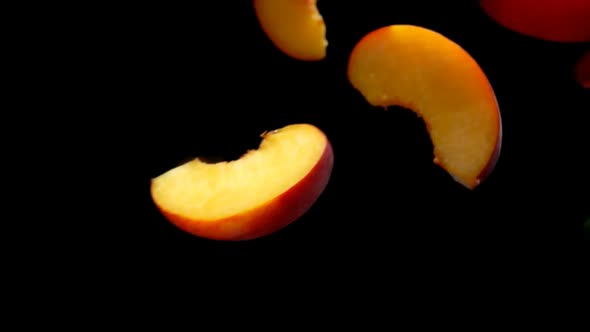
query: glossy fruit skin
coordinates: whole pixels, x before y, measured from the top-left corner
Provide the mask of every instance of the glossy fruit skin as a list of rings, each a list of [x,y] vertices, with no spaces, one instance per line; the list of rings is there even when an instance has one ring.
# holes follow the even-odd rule
[[[548,41],[573,43],[590,41],[590,1],[586,0],[480,0],[480,6],[487,15],[498,24],[508,29],[527,36]]]

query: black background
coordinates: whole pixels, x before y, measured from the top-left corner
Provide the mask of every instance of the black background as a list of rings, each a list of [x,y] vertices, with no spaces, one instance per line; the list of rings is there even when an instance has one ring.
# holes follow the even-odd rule
[[[100,233],[98,244],[92,247],[99,257],[120,258],[127,263],[143,262],[157,270],[164,266],[204,270],[202,262],[216,262],[226,266],[259,262],[269,267],[281,265],[345,267],[353,270],[435,264],[515,266],[558,256],[580,240],[580,225],[590,213],[588,203],[588,164],[581,159],[590,147],[582,118],[590,109],[588,94],[573,79],[573,66],[589,44],[567,44],[541,41],[512,32],[492,22],[479,8],[476,1],[357,1],[351,2],[322,0],[317,4],[326,24],[329,44],[325,61],[303,62],[289,58],[274,47],[259,26],[250,1],[200,2],[196,5],[142,4],[132,7],[110,9],[95,28],[96,46],[90,49],[97,78],[94,113],[85,113],[83,131],[98,127],[99,138],[89,144],[104,177],[96,176],[97,198],[92,213],[101,219],[87,232],[76,235],[82,243]],[[371,107],[347,81],[346,65],[351,49],[367,32],[391,24],[413,24],[435,30],[461,45],[480,65],[495,89],[502,115],[504,135],[501,157],[492,175],[475,190],[466,190],[432,162],[432,146],[423,123],[411,111],[393,107],[386,111]],[[313,123],[326,133],[334,147],[335,165],[329,185],[312,209],[298,221],[271,236],[247,242],[216,242],[187,235],[167,222],[153,205],[149,191],[150,179],[195,156],[219,156],[232,160],[260,143],[259,133],[294,123]]]

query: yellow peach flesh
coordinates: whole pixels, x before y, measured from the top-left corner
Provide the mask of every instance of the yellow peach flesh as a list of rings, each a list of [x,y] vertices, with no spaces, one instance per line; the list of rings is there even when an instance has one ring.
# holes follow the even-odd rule
[[[458,181],[469,188],[474,188],[479,182],[479,177],[489,164],[500,141],[501,132],[498,105],[493,91],[486,77],[478,65],[460,46],[434,31],[410,25],[396,25],[379,29],[369,34],[359,42],[352,52],[348,69],[348,75],[351,83],[366,99],[372,105],[385,107],[398,105],[411,109],[424,119],[434,147],[435,162],[440,165]]]
[[[208,164],[196,159],[172,169],[152,180],[152,195],[159,206],[164,206],[168,212],[200,221],[217,221],[261,206],[290,189],[309,173],[321,157],[326,145],[317,143],[325,140],[324,134],[315,127],[306,125],[290,125],[278,131],[265,134],[259,148],[248,152],[238,160],[213,164]]]
[[[259,21],[264,31],[275,46],[291,57],[302,60],[319,60],[325,58],[327,42],[325,38],[326,29],[324,21],[316,6],[316,0],[254,0],[254,8]]]

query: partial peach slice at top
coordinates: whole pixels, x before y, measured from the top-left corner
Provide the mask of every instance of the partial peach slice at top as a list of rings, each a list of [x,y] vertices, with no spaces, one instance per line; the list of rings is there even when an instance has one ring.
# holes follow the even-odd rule
[[[590,41],[590,0],[480,0],[481,7],[485,13],[497,23],[513,31],[532,37],[549,41],[562,42],[583,42]]]
[[[580,59],[577,63],[575,70],[575,76],[577,81],[581,86],[585,88],[590,89],[590,51],[587,51]]]
[[[501,118],[497,101],[493,90],[486,76],[473,58],[457,44],[437,32],[421,27],[409,25],[393,25],[378,29],[367,34],[353,49],[349,59],[348,70],[348,77],[351,83],[366,99],[372,106],[402,106],[412,110],[422,117],[425,123],[434,147],[435,162],[448,172],[454,179],[470,189],[474,188],[493,170],[500,153],[502,138]]]
[[[328,183],[333,165],[333,152],[330,142],[322,131],[313,125],[305,124],[295,124],[263,134],[263,139],[258,149],[250,151],[237,160],[212,164],[204,162],[198,158],[174,168],[151,180],[151,195],[157,207],[170,222],[182,230],[200,237],[217,240],[250,240],[271,234],[285,227],[306,213],[318,199]]]
[[[315,61],[324,59],[326,55],[327,42],[326,37],[326,27],[324,21],[317,8],[316,4],[317,0],[254,0],[254,6],[256,15],[263,30],[276,47],[289,56],[298,60],[311,61]]]

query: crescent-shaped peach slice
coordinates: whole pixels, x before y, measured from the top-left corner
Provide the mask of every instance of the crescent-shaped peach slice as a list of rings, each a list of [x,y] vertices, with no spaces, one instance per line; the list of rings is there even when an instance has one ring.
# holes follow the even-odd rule
[[[365,98],[372,106],[402,106],[412,110],[422,117],[425,123],[434,147],[435,162],[448,172],[454,179],[469,189],[475,188],[493,169],[498,159],[502,141],[502,130],[500,113],[495,94],[485,74],[473,58],[457,44],[437,32],[421,27],[409,25],[393,25],[378,29],[369,33],[357,43],[350,55],[347,74],[350,82]]]
[[[275,46],[290,57],[300,60],[309,61],[315,61],[324,59],[326,55],[327,42],[326,37],[326,27],[323,18],[320,14],[316,4],[318,0],[254,0],[254,6],[256,15],[263,30]]]
[[[263,139],[258,149],[250,151],[237,160],[229,162],[205,163],[198,158],[185,163],[158,176],[151,181],[151,193],[154,203],[169,221],[180,229],[196,236],[217,240],[250,240],[271,234],[285,227],[296,220],[308,211],[320,196],[329,181],[333,165],[333,151],[330,143],[325,134],[318,128],[309,124],[295,124],[263,134]]]

